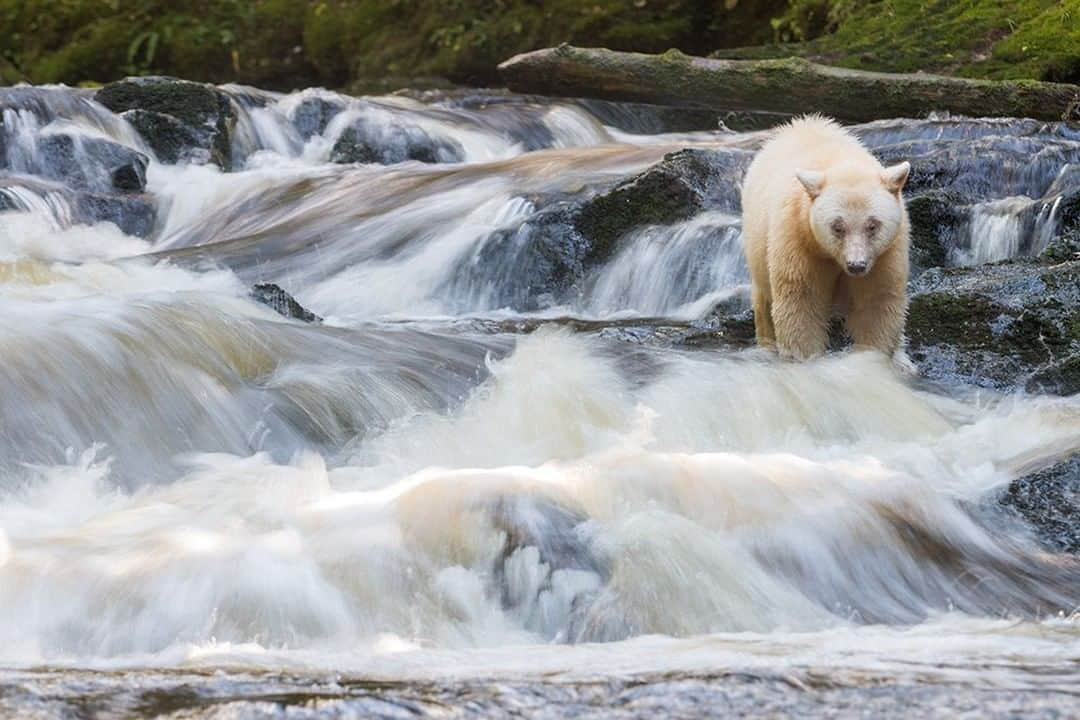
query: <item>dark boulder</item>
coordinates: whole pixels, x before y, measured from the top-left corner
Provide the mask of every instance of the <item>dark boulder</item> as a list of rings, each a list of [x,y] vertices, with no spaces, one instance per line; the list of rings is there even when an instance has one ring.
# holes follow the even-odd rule
[[[88,192],[80,192],[75,195],[73,205],[76,220],[82,223],[111,222],[126,234],[146,238],[153,232],[156,219],[156,205],[153,197],[147,194],[115,194]]]
[[[1080,554],[1080,453],[1048,468],[1024,476],[1012,481],[998,499],[999,504],[1018,515],[1031,526],[1037,538],[1050,550]]]
[[[464,149],[453,139],[434,137],[420,127],[403,121],[381,122],[361,117],[343,130],[332,147],[330,157],[331,162],[342,164],[361,163],[375,163],[388,165],[409,161],[417,161],[425,163],[450,163],[461,162],[464,158]]]
[[[946,191],[935,191],[912,198],[907,201],[910,224],[910,254],[911,276],[916,277],[927,269],[946,265],[949,259],[948,249],[955,247],[960,243],[967,215],[957,196]]]
[[[267,306],[279,314],[285,317],[309,323],[321,322],[322,318],[309,311],[297,302],[293,296],[275,283],[258,283],[251,288],[250,295],[253,300]]]
[[[1026,259],[984,266],[928,270],[913,283],[907,330],[910,354],[925,377],[953,385],[966,384],[1008,390],[1023,389],[1032,392],[1069,395],[1080,391],[1080,260],[1051,265]]]
[[[575,227],[591,244],[585,259],[587,264],[599,264],[613,255],[620,239],[630,231],[650,225],[664,225],[686,220],[705,209],[739,212],[738,184],[752,156],[745,151],[686,149],[669,154],[660,162],[634,177],[596,195],[582,205],[575,218]]]
[[[164,77],[133,78],[109,84],[96,93],[95,99],[109,109],[124,116],[142,136],[160,160],[167,163],[188,162],[216,164],[226,170],[231,169],[231,140],[237,117],[236,112],[228,96],[213,86]]]

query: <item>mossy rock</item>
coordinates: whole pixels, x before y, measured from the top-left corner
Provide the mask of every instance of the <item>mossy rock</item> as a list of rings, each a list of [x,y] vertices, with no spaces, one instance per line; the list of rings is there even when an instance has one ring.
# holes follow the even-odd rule
[[[950,384],[969,384],[1006,390],[1025,389],[1032,392],[1070,395],[1080,390],[1080,260],[1049,266],[1037,260],[1007,262],[986,266],[929,270],[914,282],[907,327],[910,354],[924,376]]]
[[[966,219],[966,215],[957,196],[946,192],[931,192],[910,199],[906,202],[910,223],[910,254],[911,276],[917,276],[927,269],[946,265],[948,260],[948,248],[955,247]]]
[[[167,163],[186,161],[213,163],[226,170],[231,169],[231,140],[236,121],[236,113],[228,96],[213,86],[165,77],[130,78],[107,85],[95,94],[95,100],[114,112],[124,114],[161,160]]]
[[[686,183],[683,177],[667,168],[658,167],[595,197],[582,208],[575,222],[577,229],[593,242],[589,256],[590,262],[599,263],[613,255],[619,239],[632,230],[649,225],[669,224],[690,218],[701,209],[701,198],[699,193]]]
[[[574,222],[578,231],[591,242],[592,246],[585,261],[589,264],[601,263],[613,255],[621,238],[631,231],[651,225],[666,225],[686,220],[706,208],[736,211],[738,200],[733,179],[740,176],[750,157],[748,153],[701,150],[682,150],[668,155],[660,162],[638,175],[590,199],[579,210]]]

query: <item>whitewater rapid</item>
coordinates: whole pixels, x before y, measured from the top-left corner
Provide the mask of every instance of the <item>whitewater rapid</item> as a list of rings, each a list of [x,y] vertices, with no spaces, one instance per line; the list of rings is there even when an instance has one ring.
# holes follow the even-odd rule
[[[609,126],[580,105],[532,101],[480,110],[394,98],[358,101],[309,90],[244,109],[234,142],[240,170],[150,162],[147,191],[159,204],[154,231],[141,239],[110,225],[77,223],[61,188],[22,183],[19,206],[0,215],[0,665],[9,668],[296,670],[415,681],[497,677],[570,679],[728,670],[850,682],[951,682],[1014,688],[1067,688],[1080,662],[1080,562],[1042,549],[1028,528],[992,501],[1012,480],[1080,449],[1080,399],[942,390],[906,376],[873,354],[845,352],[800,365],[781,363],[760,350],[668,350],[552,323],[528,335],[507,331],[505,321],[662,319],[693,324],[722,302],[741,303],[747,290],[737,212],[720,206],[668,225],[639,228],[571,294],[539,291],[523,268],[539,215],[555,203],[630,176],[684,145],[745,151],[757,136],[719,132],[644,135]],[[335,165],[327,162],[334,135],[360,117],[390,131],[407,122],[460,152],[437,163]],[[1054,211],[1005,199],[973,214],[974,238],[958,243],[954,263],[980,262],[1038,250]],[[36,136],[73,128],[148,152],[126,123],[71,90],[51,89],[53,116],[5,110],[25,144],[19,172],[32,171]],[[308,324],[282,317],[248,297],[252,282],[277,282],[324,320]],[[348,107],[309,138],[292,124],[298,103],[315,93]],[[233,89],[240,107],[251,89]]]

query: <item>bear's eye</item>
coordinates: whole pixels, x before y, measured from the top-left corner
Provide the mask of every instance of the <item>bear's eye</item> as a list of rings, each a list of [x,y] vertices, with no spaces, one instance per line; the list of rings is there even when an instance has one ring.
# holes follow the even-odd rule
[[[838,237],[844,236],[846,229],[844,221],[840,218],[836,218],[831,222],[830,227],[833,234]]]
[[[874,235],[879,229],[881,225],[880,221],[875,218],[871,218],[866,221],[865,230],[867,235]]]

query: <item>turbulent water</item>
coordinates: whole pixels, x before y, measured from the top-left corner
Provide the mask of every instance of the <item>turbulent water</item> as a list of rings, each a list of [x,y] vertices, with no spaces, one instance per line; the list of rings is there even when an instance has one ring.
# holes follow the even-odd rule
[[[964,701],[987,712],[1068,708],[1080,677],[1080,562],[1042,550],[1027,528],[988,501],[1012,479],[1080,449],[1080,399],[929,390],[873,354],[843,353],[796,366],[755,350],[673,350],[617,329],[631,321],[698,323],[718,304],[746,297],[737,207],[721,198],[689,220],[636,230],[569,289],[551,286],[536,272],[535,237],[555,208],[601,191],[683,147],[715,148],[743,157],[761,137],[722,130],[673,134],[644,111],[501,96],[474,103],[455,98],[347,100],[318,90],[283,97],[226,87],[239,114],[231,173],[206,165],[149,163],[146,192],[157,212],[146,232],[125,235],[113,222],[85,222],[70,177],[83,166],[83,188],[98,182],[87,163],[52,172],[48,138],[103,139],[152,156],[129,124],[76,90],[42,88],[7,96],[2,130],[8,169],[0,180],[0,329],[0,713],[274,715],[287,705],[301,717],[449,715],[616,711],[638,716],[733,711],[822,712],[811,692],[871,709],[885,684],[912,709]],[[956,265],[1000,259],[1042,249],[1055,223],[1055,179],[1080,158],[1080,137],[1053,131],[938,120],[882,122],[858,130],[870,145],[918,156],[928,141],[970,132],[1002,152],[1025,153],[1034,132],[1048,157],[996,178],[961,166],[955,185],[990,182],[994,191],[970,195],[964,232],[947,251]],[[379,163],[329,163],[336,138],[359,121],[379,139]],[[256,282],[277,282],[323,321],[287,320],[249,297]],[[324,127],[307,127],[299,111],[313,96],[340,107]],[[412,131],[433,148],[429,164],[405,158]],[[741,165],[721,179],[735,198]]]

